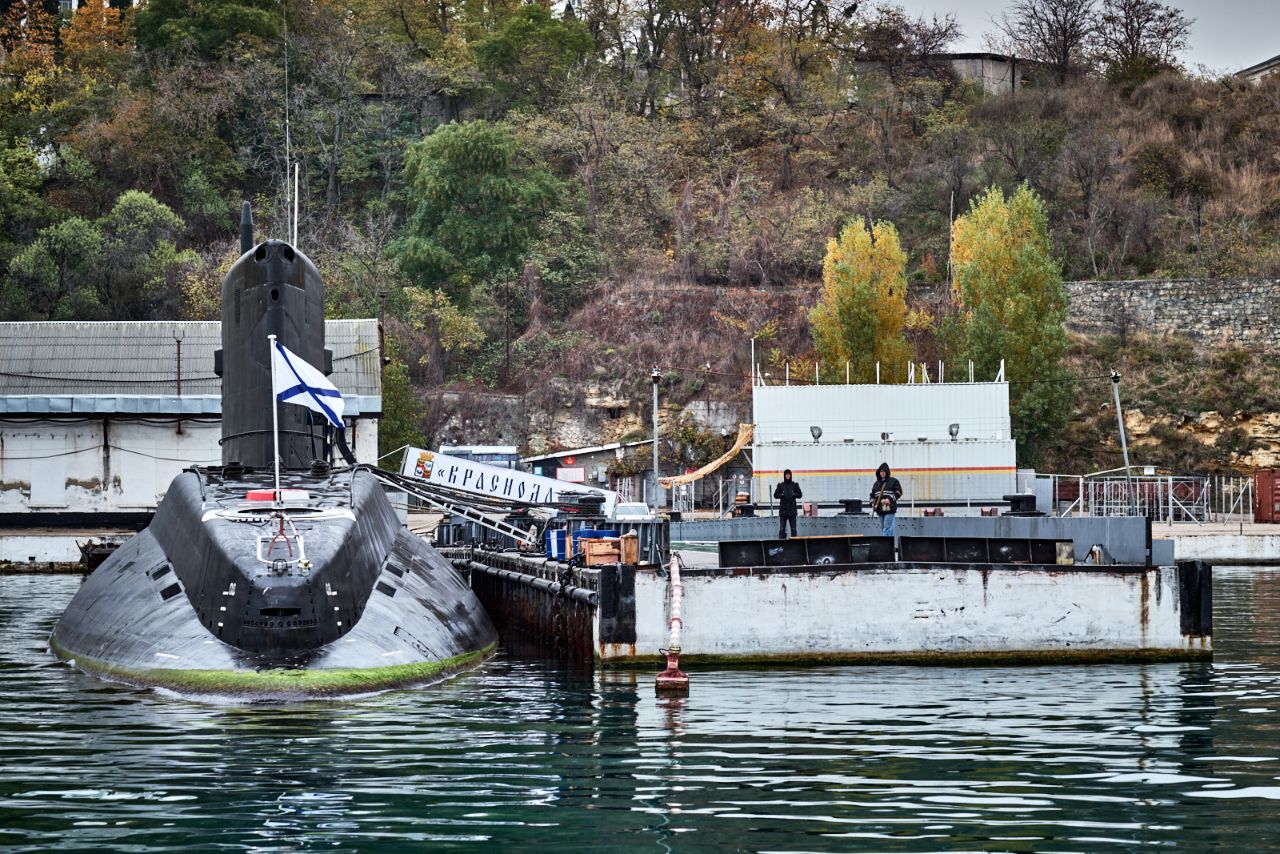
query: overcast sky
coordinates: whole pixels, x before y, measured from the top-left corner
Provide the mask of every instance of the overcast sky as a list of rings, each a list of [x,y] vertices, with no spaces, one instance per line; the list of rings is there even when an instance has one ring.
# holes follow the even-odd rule
[[[1218,72],[1233,72],[1280,54],[1280,0],[1163,0],[1168,5],[1177,7],[1194,20],[1184,63],[1194,71],[1199,64]],[[963,30],[963,38],[954,48],[959,51],[979,51],[985,49],[983,35],[992,29],[990,21],[1010,5],[1006,0],[896,0],[912,14],[954,13]]]

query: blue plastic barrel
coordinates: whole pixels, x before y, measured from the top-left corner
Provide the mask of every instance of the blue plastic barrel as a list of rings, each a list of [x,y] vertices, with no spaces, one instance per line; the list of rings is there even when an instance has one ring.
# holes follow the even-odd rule
[[[545,532],[546,548],[546,555],[549,559],[558,560],[566,560],[566,532],[563,528],[557,530],[548,530]]]

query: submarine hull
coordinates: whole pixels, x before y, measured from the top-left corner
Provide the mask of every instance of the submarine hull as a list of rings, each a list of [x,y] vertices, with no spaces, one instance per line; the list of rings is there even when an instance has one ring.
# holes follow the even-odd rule
[[[463,577],[428,544],[403,528],[374,477],[357,468],[318,477],[290,472],[281,479],[292,497],[283,510],[248,498],[267,481],[266,474],[191,470],[175,479],[150,526],[120,547],[87,579],[53,630],[51,648],[83,670],[110,680],[189,693],[271,699],[350,694],[429,683],[477,665],[495,648],[496,631]]]
[[[343,439],[345,426],[328,407],[315,408],[304,394],[281,404],[275,382],[273,341],[322,374],[330,371],[331,353],[324,346],[324,286],[315,264],[291,245],[270,239],[254,247],[251,211],[246,202],[241,219],[241,256],[224,278],[222,288],[222,349],[215,354],[214,372],[223,377],[222,468],[190,468],[172,481],[149,527],[120,548],[88,578],[53,630],[51,648],[84,670],[115,680],[187,692],[264,698],[356,693],[433,681],[480,662],[496,645],[496,631],[464,579],[426,543],[405,531],[374,474],[359,466],[334,471],[330,464],[334,444],[354,464]],[[337,389],[311,388],[299,374],[295,379],[313,400]]]

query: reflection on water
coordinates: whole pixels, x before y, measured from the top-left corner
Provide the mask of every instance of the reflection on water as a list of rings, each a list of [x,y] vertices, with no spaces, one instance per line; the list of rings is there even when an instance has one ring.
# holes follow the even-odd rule
[[[1280,851],[1274,816],[1280,800],[1280,640],[1277,636],[1280,570],[1223,569],[1215,581],[1216,662],[1209,664],[946,669],[885,667],[693,672],[691,696],[683,700],[656,699],[651,672],[592,674],[506,654],[476,672],[432,689],[301,705],[215,705],[105,685],[53,661],[44,647],[50,627],[78,583],[75,578],[0,578],[0,848],[6,851],[385,851],[466,850],[737,851],[1117,851],[1149,846],[1195,851]]]

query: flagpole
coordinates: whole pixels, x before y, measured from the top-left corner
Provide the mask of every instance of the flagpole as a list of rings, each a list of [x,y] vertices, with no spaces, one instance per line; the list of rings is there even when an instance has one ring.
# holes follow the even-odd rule
[[[269,359],[271,367],[271,394],[272,400],[274,464],[275,498],[277,505],[281,503],[280,472],[280,461],[278,431],[278,404],[275,391],[275,352],[276,334],[269,334]]]

